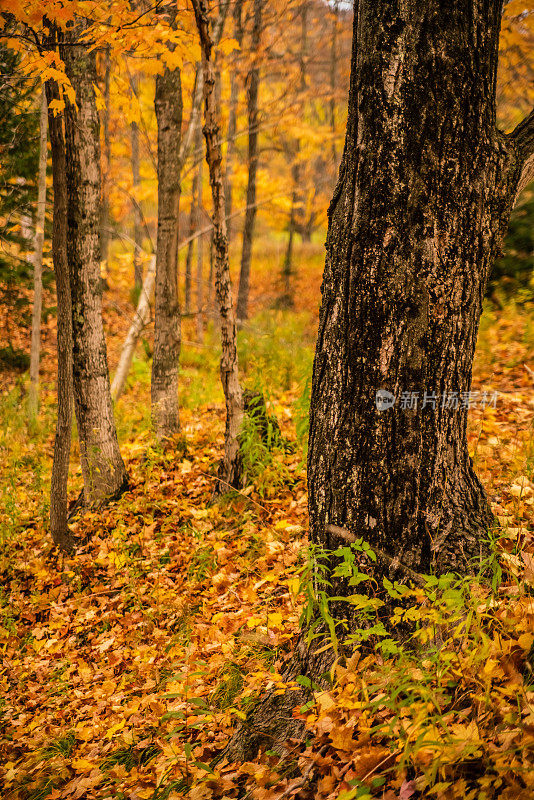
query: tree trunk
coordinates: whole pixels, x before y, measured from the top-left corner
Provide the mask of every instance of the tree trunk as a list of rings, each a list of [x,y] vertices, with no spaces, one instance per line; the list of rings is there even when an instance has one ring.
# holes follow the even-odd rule
[[[382,553],[369,567],[380,591],[383,577],[405,581],[408,568],[416,573],[453,571],[465,574],[477,569],[492,514],[467,452],[466,409],[461,395],[470,391],[472,362],[485,285],[493,257],[500,246],[517,189],[534,165],[534,113],[508,137],[495,130],[495,83],[501,3],[494,0],[482,10],[476,0],[398,4],[392,0],[361,0],[355,13],[348,125],[339,179],[329,211],[329,229],[311,399],[308,468],[310,531],[312,543],[335,550],[346,536],[361,537]],[[291,711],[305,699],[299,691],[278,695],[270,692],[251,712],[222,755],[253,759],[259,745],[278,746],[290,735],[300,735]],[[317,679],[333,659],[333,652],[314,642],[306,651],[304,630],[283,678],[306,674]],[[332,597],[346,597],[355,590],[330,572],[321,586]],[[333,618],[351,618],[343,600],[330,605]],[[419,392],[417,408],[409,408],[412,394]],[[435,408],[429,397],[439,395]]]
[[[223,489],[240,486],[242,469],[239,438],[243,419],[243,396],[238,373],[237,339],[236,322],[231,287],[228,253],[220,128],[220,109],[217,103],[215,88],[216,77],[212,56],[213,43],[210,35],[206,0],[193,0],[193,7],[203,55],[205,80],[204,92],[205,106],[205,117],[204,134],[206,142],[206,158],[208,166],[213,202],[214,246],[215,256],[215,286],[221,326],[221,344],[222,348],[220,368],[221,378],[226,404],[226,425],[224,458],[219,475]]]
[[[97,506],[119,495],[127,485],[127,477],[118,444],[111,398],[106,346],[102,319],[99,233],[100,163],[99,121],[95,100],[96,68],[94,51],[88,52],[87,46],[79,43],[79,39],[71,38],[67,45],[61,48],[67,75],[76,93],[76,106],[68,103],[65,110],[66,172],[68,201],[67,218],[67,252],[69,263],[72,304],[73,362],[74,396],[84,488],[85,505]],[[73,36],[78,36],[83,30],[83,23],[79,23]]]
[[[72,359],[72,315],[70,281],[67,256],[67,197],[65,145],[62,116],[55,116],[49,109],[48,120],[52,160],[53,208],[52,252],[56,284],[57,306],[57,416],[51,479],[50,504],[50,525],[53,542],[67,552],[72,549],[73,541],[67,522],[68,512],[68,477],[71,443],[73,398]],[[48,105],[54,99],[59,99],[59,91],[56,82],[47,81],[46,90]]]
[[[469,457],[466,434],[472,363],[487,276],[507,225],[520,170],[514,144],[495,129],[495,87],[501,3],[494,0],[482,9],[475,1],[399,6],[390,0],[362,0],[355,16],[348,125],[339,181],[329,211],[329,228],[311,401],[308,467],[310,531],[312,541],[330,549],[340,544],[326,526],[343,526],[418,573],[453,571],[464,575],[476,570],[486,549],[486,533],[493,520],[489,504]],[[403,579],[403,571],[378,561],[373,576]],[[348,593],[344,580],[333,578],[331,592],[338,596]]]
[[[178,217],[180,193],[180,138],[182,115],[181,77],[179,69],[169,70],[166,66],[164,72],[156,77],[155,107],[158,130],[158,222],[156,256],[154,349],[151,386],[152,420],[156,435],[160,440],[169,438],[179,432],[178,385],[178,375],[180,348],[180,314],[177,279]]]
[[[337,162],[337,153],[335,139],[336,128],[335,124],[336,94],[337,60],[338,60],[337,49],[337,39],[339,15],[339,0],[334,0],[332,12],[332,31],[330,61],[330,90],[331,94],[330,99],[330,121],[332,136],[332,160],[334,168],[336,168]]]
[[[202,342],[204,326],[203,299],[203,235],[201,234],[197,239],[196,291],[197,304],[196,317],[196,331],[197,341]],[[202,204],[203,184],[203,172],[202,168],[203,158],[203,148],[202,131],[199,126],[196,150],[196,159],[198,163],[196,204],[197,212],[197,227],[201,227]]]
[[[111,388],[112,399],[116,402],[122,394],[131,365],[136,345],[141,333],[150,321],[150,299],[154,288],[155,274],[155,257],[153,257],[147,270],[141,290],[135,315],[124,343]]]
[[[281,297],[279,303],[281,307],[291,309],[294,305],[294,288],[292,283],[293,269],[293,252],[294,238],[296,226],[296,218],[298,198],[298,191],[297,187],[300,179],[299,168],[298,163],[294,163],[292,170],[293,184],[294,186],[292,194],[290,216],[288,224],[288,239],[282,269],[282,284],[283,288]],[[297,150],[296,158],[298,158],[298,148]]]
[[[259,67],[259,52],[261,32],[263,0],[254,0],[254,16],[251,43],[251,51],[255,60],[248,77],[249,83],[247,97],[248,119],[248,179],[246,199],[246,208],[244,225],[239,286],[236,315],[239,321],[246,320],[248,316],[248,303],[253,234],[256,214],[256,182],[258,162],[258,96],[260,72]]]
[[[139,203],[138,191],[140,186],[140,173],[139,128],[135,119],[130,126],[131,154],[131,160],[134,204],[133,202],[133,224],[134,254],[133,258],[134,270],[134,284],[137,289],[141,289],[143,281],[143,268],[141,259],[142,241],[142,226],[141,209]],[[138,99],[139,85],[139,76],[135,73],[131,78],[131,83],[132,91],[136,100]]]
[[[110,52],[109,47],[106,47],[104,55],[104,101],[105,105],[101,113],[103,132],[103,172],[100,219],[100,238],[101,260],[104,265],[105,275],[109,275],[109,249],[110,235],[109,228],[110,224],[109,193],[108,185],[110,174],[111,151],[110,142],[109,124],[110,114],[110,87],[111,67]]]
[[[35,225],[34,252],[34,290],[32,316],[31,351],[30,362],[30,384],[28,402],[28,417],[31,423],[35,421],[38,409],[40,345],[40,337],[42,306],[42,267],[46,197],[47,134],[47,104],[44,86],[42,90],[40,117],[40,145],[39,154],[37,211]]]
[[[280,307],[293,308],[294,302],[294,288],[292,280],[293,274],[293,253],[294,237],[297,227],[297,218],[300,210],[302,193],[300,185],[301,181],[300,140],[296,139],[294,161],[291,170],[293,189],[292,194],[290,216],[288,226],[288,241],[282,269],[283,292],[279,302]],[[300,72],[300,89],[305,104],[305,94],[307,90],[308,31],[308,2],[304,2],[300,7],[301,25],[300,50],[299,54]]]
[[[191,208],[189,218],[189,240],[186,257],[185,270],[184,299],[184,310],[187,315],[191,312],[191,299],[192,267],[195,244],[195,237],[194,235],[200,224],[200,214],[198,202],[198,190],[201,172],[202,156],[198,157],[198,142],[202,135],[200,119],[195,136],[196,147],[195,148],[195,161],[197,162],[191,190]]]
[[[230,244],[232,236],[232,224],[230,219],[232,212],[232,196],[233,188],[232,184],[233,164],[235,153],[235,141],[237,125],[237,111],[239,95],[239,83],[237,70],[234,66],[231,72],[230,81],[230,95],[225,168],[224,186],[225,194],[225,214],[227,222],[227,236]],[[233,13],[234,21],[234,36],[241,50],[243,35],[242,10],[244,0],[236,0]]]

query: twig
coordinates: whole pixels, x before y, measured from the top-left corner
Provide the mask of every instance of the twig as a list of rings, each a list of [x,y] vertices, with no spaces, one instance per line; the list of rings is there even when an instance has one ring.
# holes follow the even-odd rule
[[[398,557],[392,557],[380,549],[375,546],[370,546],[373,551],[379,560],[386,564],[393,569],[399,569],[407,574],[413,581],[419,585],[425,585],[426,581],[424,576],[416,572],[401,562]],[[358,538],[353,533],[346,529],[332,524],[327,524],[325,529],[329,533],[349,543],[354,543]]]

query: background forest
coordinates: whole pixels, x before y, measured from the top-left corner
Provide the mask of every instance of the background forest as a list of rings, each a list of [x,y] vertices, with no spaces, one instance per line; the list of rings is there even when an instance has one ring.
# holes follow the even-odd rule
[[[1,798],[250,798],[510,798],[534,796],[533,568],[534,446],[532,423],[534,376],[534,187],[523,190],[487,289],[475,360],[473,389],[497,394],[496,404],[469,410],[470,452],[503,529],[491,598],[444,585],[416,623],[420,632],[443,622],[447,630],[460,629],[464,645],[440,660],[439,649],[422,661],[385,646],[370,655],[363,649],[333,668],[329,689],[300,678],[312,698],[299,710],[308,736],[283,755],[269,749],[238,765],[219,755],[260,691],[284,691],[284,667],[314,595],[307,535],[306,461],[311,374],[321,292],[328,207],[336,185],[345,137],[353,21],[351,4],[334,0],[236,0],[209,3],[210,60],[191,3],[0,0],[0,572]],[[85,387],[80,353],[95,310],[86,306],[72,332],[75,348],[61,345],[56,225],[59,194],[53,148],[65,134],[68,237],[93,212],[99,256],[78,250],[80,284],[102,298],[103,338],[97,346],[101,384]],[[502,130],[511,131],[534,105],[534,8],[525,0],[505,4],[500,39],[497,118]],[[74,352],[75,425],[70,395],[58,400],[58,353]],[[115,464],[109,477],[93,458],[91,435],[104,419]],[[89,107],[84,92],[95,95],[90,139],[68,120],[72,109]],[[83,165],[100,170],[101,182],[93,208],[85,183],[73,184]],[[90,406],[83,448],[79,444],[80,408]],[[239,458],[232,460],[232,425],[238,422]],[[62,409],[66,451],[56,455]],[[221,226],[226,225],[229,269],[225,273]],[[65,480],[52,474],[63,456]],[[65,251],[72,260],[77,244],[68,239]]]

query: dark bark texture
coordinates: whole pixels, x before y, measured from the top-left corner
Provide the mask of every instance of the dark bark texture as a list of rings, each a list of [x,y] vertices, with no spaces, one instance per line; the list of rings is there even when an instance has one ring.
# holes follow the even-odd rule
[[[254,0],[254,14],[251,41],[251,50],[256,60],[248,76],[247,102],[248,116],[248,176],[245,219],[244,223],[239,285],[236,313],[238,321],[246,320],[248,316],[248,307],[252,246],[256,213],[256,191],[258,160],[258,98],[260,75],[258,60],[261,34],[263,0]]]
[[[52,252],[56,285],[57,319],[57,416],[51,479],[50,506],[50,525],[53,542],[66,551],[70,551],[74,543],[68,524],[68,477],[71,443],[73,400],[72,355],[72,315],[70,281],[67,256],[67,194],[63,118],[48,110],[48,122],[52,161],[53,210]],[[47,103],[59,98],[59,89],[55,82],[49,80],[46,84]]]
[[[326,526],[343,526],[419,573],[453,571],[464,574],[477,569],[493,514],[468,453],[466,431],[472,364],[486,280],[507,224],[521,168],[514,143],[495,128],[495,87],[501,3],[457,0],[448,4],[361,0],[355,17],[347,134],[338,183],[330,208],[319,328],[313,374],[308,465],[310,528],[311,540],[333,549],[339,544]],[[394,406],[380,411],[376,401],[380,389],[398,398]],[[403,407],[402,392],[417,393],[417,408]],[[404,573],[376,568],[378,573],[401,579]],[[337,596],[348,588],[334,580],[331,591]]]
[[[76,106],[67,103],[65,111],[67,205],[67,246],[72,304],[73,370],[74,398],[84,482],[84,501],[86,505],[97,506],[121,493],[127,485],[126,473],[118,445],[111,398],[106,346],[102,318],[99,227],[100,193],[100,157],[99,120],[95,99],[96,71],[95,54],[76,41],[84,26],[79,22],[67,45],[61,48],[67,74],[76,93]]]
[[[168,438],[179,432],[178,382],[179,360],[181,339],[177,273],[178,217],[180,194],[180,137],[182,118],[181,78],[179,69],[170,70],[166,68],[156,79],[155,107],[158,129],[158,218],[156,262],[154,354],[153,358],[151,392],[153,426],[159,439]]]
[[[421,582],[420,573],[452,571],[469,574],[479,563],[485,533],[492,522],[488,501],[469,458],[466,436],[467,411],[461,393],[470,391],[472,362],[487,275],[504,234],[515,197],[533,158],[534,122],[532,116],[507,137],[495,129],[495,83],[501,3],[459,0],[398,3],[394,0],[359,0],[355,14],[347,134],[338,183],[330,208],[327,252],[312,387],[308,467],[310,531],[312,542],[330,549],[361,536],[378,551],[373,577]],[[288,736],[299,735],[291,710],[303,700],[299,693],[269,693],[252,709],[223,754],[231,758],[255,758],[258,746],[279,746]],[[284,677],[306,674],[319,680],[334,656],[321,642],[306,650],[303,632]],[[403,408],[399,402],[380,411],[375,398],[380,389],[399,397],[401,392],[420,392],[417,409]],[[458,393],[459,404],[423,403],[424,393]],[[331,575],[330,597],[344,597],[354,592],[343,579]],[[329,605],[334,618],[348,618],[345,602],[337,600]]]

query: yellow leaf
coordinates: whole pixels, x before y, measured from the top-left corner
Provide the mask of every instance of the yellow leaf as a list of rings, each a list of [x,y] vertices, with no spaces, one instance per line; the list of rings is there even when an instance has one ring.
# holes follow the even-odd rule
[[[49,108],[52,112],[55,117],[63,111],[65,107],[65,103],[63,99],[53,99],[49,104]]]
[[[86,772],[90,771],[97,766],[86,759],[82,758],[81,759],[77,759],[72,762],[72,765],[76,772]]]
[[[232,38],[227,39],[223,39],[219,44],[217,49],[224,55],[227,55],[236,50],[240,49],[238,42]]]

